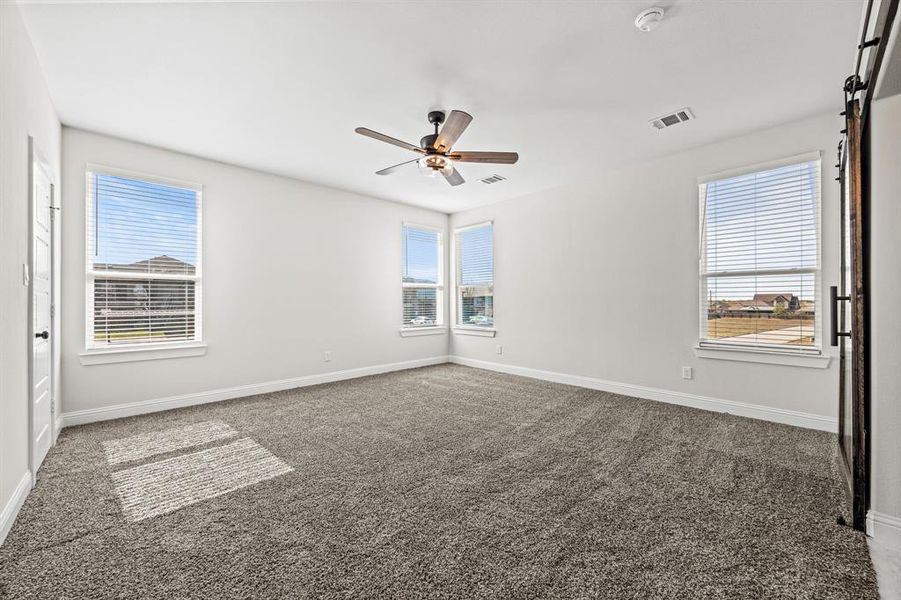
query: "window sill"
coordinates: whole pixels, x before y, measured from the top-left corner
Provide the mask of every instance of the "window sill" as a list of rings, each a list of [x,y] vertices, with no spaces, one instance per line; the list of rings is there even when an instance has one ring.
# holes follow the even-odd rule
[[[413,337],[435,335],[445,335],[447,332],[447,327],[443,326],[433,326],[435,327],[401,328],[399,331],[401,337]]]
[[[696,356],[700,358],[757,363],[824,369],[828,368],[832,357],[824,354],[805,354],[764,350],[722,348],[724,347],[706,347],[694,346]]]
[[[188,342],[190,343],[149,345],[142,347],[128,347],[87,349],[79,355],[81,364],[86,366],[93,365],[167,359],[186,357],[201,356],[206,353],[207,345],[201,342]]]
[[[496,337],[496,330],[493,328],[482,328],[459,326],[454,326],[454,334],[487,337]]]

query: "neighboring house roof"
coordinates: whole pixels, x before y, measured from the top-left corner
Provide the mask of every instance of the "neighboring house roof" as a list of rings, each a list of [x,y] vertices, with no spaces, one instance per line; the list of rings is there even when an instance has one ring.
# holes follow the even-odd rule
[[[165,273],[192,274],[196,271],[193,265],[167,255],[161,255],[152,258],[128,264],[108,263],[95,263],[94,270],[121,271],[128,271],[132,272],[136,271],[152,273]]]
[[[771,305],[775,302],[781,299],[783,301],[788,302],[792,302],[795,298],[794,294],[788,293],[768,293],[764,294],[755,294],[753,299],[755,303],[762,302]]]

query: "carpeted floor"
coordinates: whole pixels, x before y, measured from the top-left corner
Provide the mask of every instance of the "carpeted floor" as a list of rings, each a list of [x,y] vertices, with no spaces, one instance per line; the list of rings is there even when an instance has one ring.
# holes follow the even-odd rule
[[[443,365],[66,429],[41,470],[38,481],[0,553],[0,596],[11,598],[789,598],[877,598],[876,586],[864,536],[834,523],[843,506],[833,435],[451,365]],[[198,464],[215,465],[199,473]]]

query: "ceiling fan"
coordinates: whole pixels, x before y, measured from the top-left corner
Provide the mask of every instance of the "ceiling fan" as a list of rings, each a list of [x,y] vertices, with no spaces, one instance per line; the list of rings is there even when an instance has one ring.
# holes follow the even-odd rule
[[[504,152],[460,151],[452,150],[453,146],[472,120],[472,116],[462,111],[452,110],[446,120],[444,111],[432,111],[428,113],[428,121],[434,125],[435,132],[422,137],[419,147],[364,127],[355,128],[356,133],[410,150],[420,155],[414,159],[377,171],[377,175],[388,175],[406,164],[418,163],[420,170],[425,176],[435,177],[439,172],[453,187],[466,182],[455,168],[453,162],[512,164],[518,161],[518,154],[514,152]]]

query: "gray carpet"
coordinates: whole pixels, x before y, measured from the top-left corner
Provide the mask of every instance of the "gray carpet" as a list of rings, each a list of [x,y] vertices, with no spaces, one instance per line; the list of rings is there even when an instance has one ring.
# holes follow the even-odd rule
[[[877,598],[875,580],[864,536],[834,522],[843,505],[833,435],[451,365],[443,365],[66,429],[61,435],[0,554],[0,596],[11,598],[504,598]],[[219,461],[217,478],[196,471],[198,461]],[[123,500],[137,505],[123,512]]]

